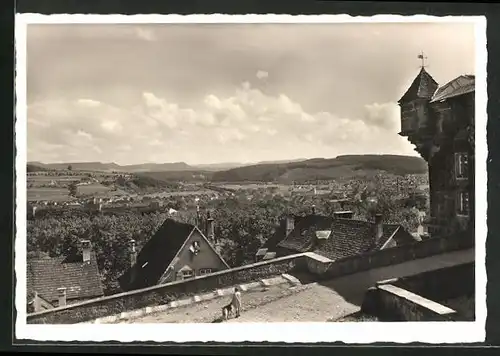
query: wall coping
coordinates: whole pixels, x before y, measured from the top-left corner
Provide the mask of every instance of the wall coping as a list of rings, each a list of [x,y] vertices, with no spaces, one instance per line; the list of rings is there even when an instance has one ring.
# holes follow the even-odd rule
[[[415,304],[431,311],[441,316],[455,314],[456,311],[443,305],[428,299],[404,289],[390,284],[378,285],[376,289],[379,289],[407,300],[414,304]]]
[[[28,314],[27,317],[29,318],[51,314],[58,311],[76,308],[77,307],[118,299],[128,296],[134,295],[138,295],[165,288],[175,285],[193,282],[193,281],[208,278],[213,278],[214,276],[218,276],[262,266],[270,265],[288,260],[292,261],[305,256],[305,253],[300,253],[298,254],[290,255],[273,259],[272,260],[262,261],[246,265],[220,271],[215,272],[201,276],[197,276],[190,279],[171,282],[141,289],[120,293],[98,298],[91,299],[81,302],[59,307]]]
[[[322,263],[330,263],[335,261],[328,258],[313,252],[307,252],[303,254],[305,256]]]
[[[374,256],[379,254],[382,255],[393,254],[399,251],[408,251],[423,249],[427,249],[423,246],[431,246],[436,245],[440,247],[439,251],[433,251],[425,255],[427,256],[449,252],[455,250],[465,249],[464,241],[456,240],[452,237],[445,238],[431,239],[402,246],[390,248],[363,255],[359,255],[351,256],[333,261],[317,254],[309,252],[301,253],[280,257],[270,260],[256,262],[248,265],[237,267],[216,272],[202,276],[198,276],[186,280],[176,281],[145,288],[92,299],[82,302],[28,314],[27,319],[35,319],[63,311],[76,309],[81,307],[104,304],[108,301],[113,301],[123,299],[132,296],[139,296],[157,291],[161,291],[170,287],[183,284],[187,285],[206,278],[210,279],[219,276],[230,275],[236,272],[250,270],[263,266],[270,266],[284,262],[291,262],[303,258],[309,258],[321,263],[329,264],[327,271],[323,274],[328,278],[328,269],[337,264],[341,265],[350,261],[355,260],[366,259],[370,260]],[[468,247],[470,241],[465,241]],[[400,261],[394,263],[402,263]]]

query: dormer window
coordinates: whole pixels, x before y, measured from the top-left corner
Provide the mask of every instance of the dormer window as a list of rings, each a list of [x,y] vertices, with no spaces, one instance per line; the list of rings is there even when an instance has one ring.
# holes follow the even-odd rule
[[[468,153],[465,152],[455,153],[455,175],[457,179],[467,179],[468,177],[469,164]]]
[[[194,242],[193,242],[189,249],[192,254],[197,255],[199,253],[200,249],[199,243],[200,242],[196,241]]]

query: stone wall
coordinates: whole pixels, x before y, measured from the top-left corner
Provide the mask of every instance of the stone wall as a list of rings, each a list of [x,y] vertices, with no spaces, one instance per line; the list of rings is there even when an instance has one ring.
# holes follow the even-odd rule
[[[370,288],[367,292],[361,308],[362,313],[374,316],[380,321],[390,322],[391,321],[452,321],[456,319],[457,315],[456,311],[445,306],[396,286],[389,284],[385,284]]]
[[[468,263],[466,264],[444,268],[437,270],[423,273],[413,276],[398,279],[391,284],[410,291],[428,299],[439,302],[464,296],[473,296],[475,291],[475,263]]]
[[[449,238],[432,239],[425,241],[387,249],[364,255],[360,255],[333,261],[317,257],[310,263],[311,253],[298,254],[282,257],[272,260],[260,262],[187,280],[174,282],[144,289],[115,295],[73,305],[28,315],[27,319],[28,323],[67,324],[81,322],[140,308],[165,304],[171,301],[201,293],[213,291],[219,288],[228,287],[290,272],[309,272],[315,274],[318,280],[332,279],[337,277],[371,269],[400,263],[418,258],[427,257],[447,251],[453,251],[473,247],[474,242],[473,238],[453,236]]]
[[[261,262],[190,279],[147,288],[139,290],[101,298],[64,307],[49,310],[28,315],[27,322],[34,324],[69,324],[82,322],[102,317],[149,306],[154,306],[166,304],[174,300],[200,293],[213,291],[219,288],[232,286],[286,273],[295,271],[306,270],[304,254],[298,254],[269,261]]]
[[[330,264],[326,271],[320,278],[323,279],[330,279],[341,276],[368,270],[377,267],[382,267],[439,254],[445,251],[452,251],[470,248],[474,247],[474,239],[466,234],[458,236],[452,236],[444,238],[437,238],[396,247],[373,252],[368,254],[355,256],[337,260]]]

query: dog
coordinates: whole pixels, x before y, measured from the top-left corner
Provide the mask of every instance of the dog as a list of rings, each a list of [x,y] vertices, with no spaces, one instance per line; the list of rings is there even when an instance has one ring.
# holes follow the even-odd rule
[[[232,302],[222,308],[222,319],[224,320],[228,320],[229,318],[229,316],[233,315],[235,311],[235,309]]]

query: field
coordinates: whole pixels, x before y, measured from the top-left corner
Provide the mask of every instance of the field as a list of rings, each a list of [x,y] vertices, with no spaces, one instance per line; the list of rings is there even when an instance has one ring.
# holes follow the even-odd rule
[[[144,196],[154,198],[163,198],[173,196],[190,196],[203,195],[207,195],[214,194],[214,192],[210,190],[202,189],[198,190],[188,191],[166,192],[147,194],[142,195]]]
[[[74,181],[78,181],[85,176],[57,176],[39,175],[37,176],[29,175],[27,179],[27,184],[33,187],[38,187],[47,186],[54,182],[55,184],[63,187]]]
[[[98,196],[107,195],[105,194],[111,191],[111,189],[110,188],[98,183],[94,183],[96,184],[80,185],[77,188],[77,194],[80,195],[94,195]]]
[[[30,201],[44,200],[49,201],[47,200],[54,201],[69,201],[75,199],[68,195],[68,189],[64,188],[59,188],[53,187],[55,188],[47,187],[49,188],[41,187],[35,187],[27,189],[27,200]]]

